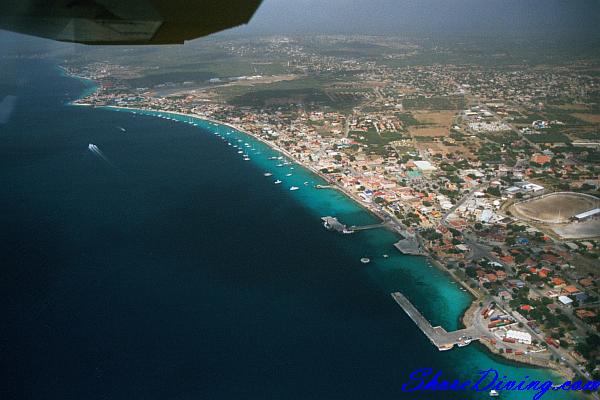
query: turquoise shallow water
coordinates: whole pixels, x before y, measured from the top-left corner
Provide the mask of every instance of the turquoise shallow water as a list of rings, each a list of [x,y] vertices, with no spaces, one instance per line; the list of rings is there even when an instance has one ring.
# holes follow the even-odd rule
[[[347,238],[353,254],[361,254],[371,259],[365,275],[380,288],[382,293],[403,292],[434,325],[440,325],[448,330],[459,329],[461,315],[471,303],[471,296],[460,288],[447,274],[432,266],[426,258],[400,255],[392,246],[398,239],[397,235],[383,228],[356,233]],[[284,156],[283,160],[270,158],[283,155],[251,136],[227,126],[196,118],[171,113],[111,108],[112,111],[134,113],[138,115],[163,118],[175,123],[187,123],[199,128],[203,134],[211,134],[232,152],[242,157],[247,154],[255,173],[269,172],[274,175],[263,178],[268,181],[280,180],[284,182],[276,187],[302,205],[316,220],[323,215],[332,215],[349,225],[371,224],[379,220],[348,197],[333,189],[315,189],[314,184],[327,184],[318,176]],[[558,376],[542,369],[528,367],[505,361],[488,353],[482,346],[473,345],[468,347],[435,354],[435,359],[441,360],[439,366],[433,365],[434,369],[440,368],[445,370],[450,366],[461,379],[475,379],[479,371],[492,368],[512,379],[532,379],[561,381]],[[502,399],[525,399],[523,392],[502,392]],[[575,395],[548,392],[543,398],[571,398]],[[419,331],[412,323],[407,323],[405,329]],[[299,187],[299,191],[289,192],[290,185]],[[404,318],[403,312],[398,306],[398,318]],[[276,166],[289,160],[292,165]],[[397,340],[403,340],[400,331]],[[485,397],[480,393],[474,397]]]

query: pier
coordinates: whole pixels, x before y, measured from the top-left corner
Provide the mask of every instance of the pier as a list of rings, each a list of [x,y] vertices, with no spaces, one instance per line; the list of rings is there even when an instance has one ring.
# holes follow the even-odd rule
[[[409,255],[415,255],[420,256],[425,254],[421,249],[417,240],[413,238],[409,239],[403,239],[395,243],[394,245],[402,254]]]
[[[463,347],[475,340],[479,340],[480,336],[475,328],[466,328],[451,332],[448,332],[443,328],[439,326],[433,327],[429,321],[420,313],[404,295],[399,292],[390,294],[394,299],[436,347],[441,351],[450,350],[456,345]]]
[[[314,186],[316,187],[314,188],[319,189],[332,189],[339,190],[339,188],[337,186],[333,185],[324,185],[318,184]]]
[[[347,227],[345,225],[338,221],[339,220],[335,217],[327,216],[321,218],[322,221],[325,228],[332,231],[336,231],[342,233],[352,233],[352,231],[349,231]]]
[[[367,230],[371,229],[375,229],[385,227],[388,222],[386,221],[380,223],[367,225],[361,226],[352,226],[348,228],[349,230],[356,231]]]
[[[373,229],[381,228],[386,226],[390,222],[386,220],[380,223],[360,226],[354,226],[348,227],[344,224],[339,221],[336,217],[329,216],[321,217],[321,219],[326,229],[339,232],[346,234],[352,233],[358,231]]]

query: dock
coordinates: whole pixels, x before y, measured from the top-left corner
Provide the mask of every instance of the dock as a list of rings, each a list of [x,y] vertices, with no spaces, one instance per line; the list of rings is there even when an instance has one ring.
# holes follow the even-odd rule
[[[329,216],[324,216],[326,217],[321,217],[321,219],[325,228],[332,231],[336,231],[341,233],[348,234],[363,230],[376,229],[380,228],[385,227],[388,221],[384,221],[380,223],[373,224],[360,226],[353,226],[349,227],[341,222],[335,217]]]
[[[415,255],[420,256],[426,254],[422,250],[416,238],[408,238],[397,241],[394,245],[402,254],[409,255]]]
[[[322,221],[325,228],[332,231],[336,231],[342,233],[351,233],[346,226],[347,225],[342,224],[336,217],[328,216],[326,216],[321,218]]]
[[[375,229],[385,227],[388,222],[386,221],[383,222],[374,224],[359,226],[352,226],[348,228],[349,230],[356,231],[367,230],[371,229]]]
[[[463,347],[475,340],[479,340],[480,336],[475,328],[466,328],[451,332],[448,332],[443,328],[439,326],[433,327],[431,324],[414,306],[401,292],[395,292],[391,294],[394,299],[402,308],[405,312],[437,348],[441,351],[450,350],[456,345]]]

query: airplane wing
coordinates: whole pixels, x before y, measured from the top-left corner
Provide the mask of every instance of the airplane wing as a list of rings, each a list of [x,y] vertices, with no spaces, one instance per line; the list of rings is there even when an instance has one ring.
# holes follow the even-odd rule
[[[180,44],[186,41],[249,22],[262,0],[1,0],[0,5],[0,28],[21,33],[67,42],[104,45],[113,44]]]

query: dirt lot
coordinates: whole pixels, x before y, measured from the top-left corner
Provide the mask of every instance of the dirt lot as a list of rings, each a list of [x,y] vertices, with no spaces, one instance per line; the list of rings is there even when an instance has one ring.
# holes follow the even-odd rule
[[[581,111],[585,111],[589,109],[589,107],[585,104],[564,104],[557,107],[563,110]]]
[[[564,239],[580,239],[591,238],[600,236],[600,220],[593,220],[579,223],[561,224],[556,226],[552,226],[551,229],[559,236]]]
[[[411,126],[409,129],[409,133],[413,136],[442,137],[445,137],[449,135],[449,130],[456,114],[454,111],[438,111],[434,112],[424,111],[417,111],[412,113],[413,117],[423,125]]]
[[[573,113],[571,115],[583,121],[594,124],[600,124],[600,114],[582,113]]]
[[[589,210],[600,205],[600,199],[595,200],[590,196],[586,196],[576,193],[556,193],[543,197],[515,204],[511,208],[511,212],[516,216],[528,220],[532,220],[547,223],[563,223],[568,221],[572,216]]]

